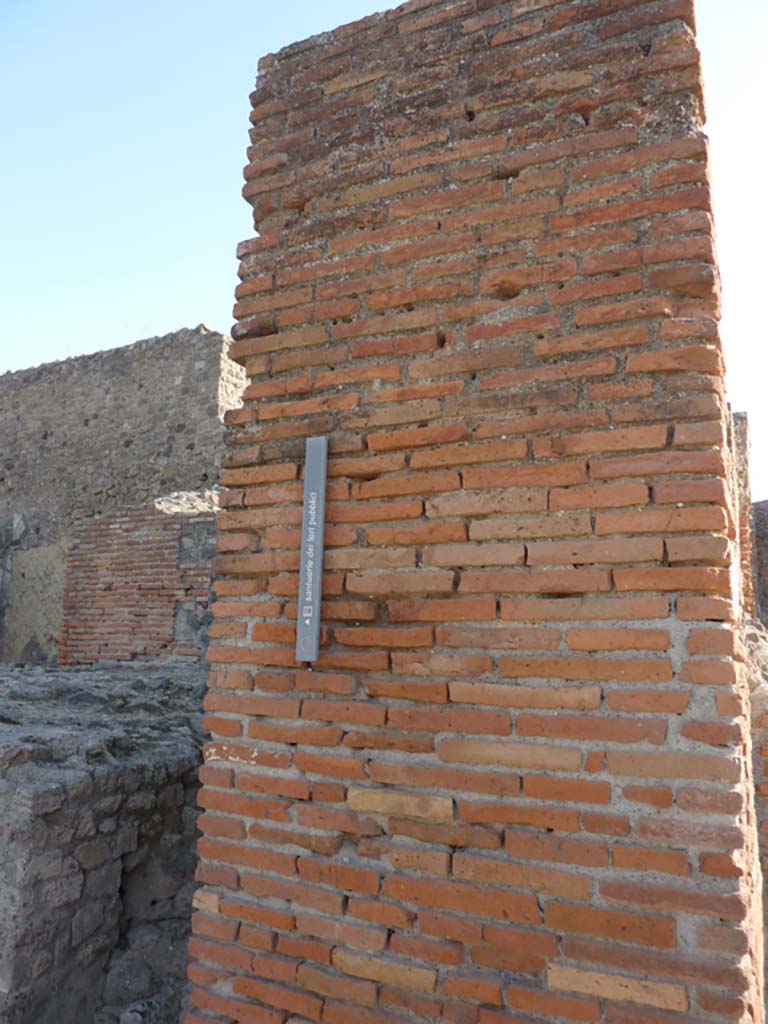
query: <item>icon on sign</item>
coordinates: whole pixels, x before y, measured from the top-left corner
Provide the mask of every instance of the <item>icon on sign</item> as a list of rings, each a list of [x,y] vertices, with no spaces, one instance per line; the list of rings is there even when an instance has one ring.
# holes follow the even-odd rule
[[[302,610],[302,617],[306,619],[311,618],[313,609],[312,610],[312,606],[304,606]]]

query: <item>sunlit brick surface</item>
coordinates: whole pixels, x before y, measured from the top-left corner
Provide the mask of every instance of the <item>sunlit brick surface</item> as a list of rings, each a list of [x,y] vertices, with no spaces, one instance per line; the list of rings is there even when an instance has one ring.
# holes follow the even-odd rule
[[[233,353],[249,374],[243,409],[230,414],[217,573],[219,640],[211,647],[198,904],[189,1024],[367,1022],[682,1024],[760,1020],[758,900],[739,610],[727,414],[717,327],[719,301],[691,1],[542,0],[415,2],[289,48],[261,61],[245,185],[260,236],[242,245]],[[312,669],[293,663],[304,438],[330,435],[322,654]]]

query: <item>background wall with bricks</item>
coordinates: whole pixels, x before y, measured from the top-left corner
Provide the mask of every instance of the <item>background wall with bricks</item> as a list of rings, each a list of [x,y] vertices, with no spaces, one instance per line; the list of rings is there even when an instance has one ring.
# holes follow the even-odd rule
[[[214,508],[206,515],[170,515],[152,507],[129,510],[90,520],[76,531],[68,554],[62,628],[57,661],[63,665],[127,660],[190,657],[199,660],[206,644],[215,530]]]
[[[244,372],[226,356],[231,339],[201,326],[111,350],[0,376],[0,448],[3,454],[0,489],[0,657],[16,662],[55,659],[62,616],[67,552],[75,532],[93,517],[144,506],[150,513],[155,500],[177,491],[189,492],[210,489],[216,481],[222,446],[224,411],[239,405]],[[172,546],[166,557],[176,557]],[[109,534],[114,538],[116,519]]]
[[[260,234],[242,245],[234,349],[250,380],[242,409],[230,414],[216,588],[219,641],[211,647],[202,827],[189,1024],[331,1022],[494,1024],[587,1021],[628,1024],[761,1021],[761,910],[738,570],[738,526],[717,325],[718,300],[698,58],[691,0],[416,0],[263,59],[255,93],[245,190]],[[330,436],[323,649],[315,667],[293,663],[304,438],[321,432]]]

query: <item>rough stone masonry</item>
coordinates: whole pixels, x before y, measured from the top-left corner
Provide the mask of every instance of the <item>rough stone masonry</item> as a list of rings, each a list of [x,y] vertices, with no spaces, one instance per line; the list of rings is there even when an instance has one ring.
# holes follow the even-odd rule
[[[223,432],[223,411],[238,406],[244,372],[227,358],[230,339],[201,325],[111,350],[0,375],[0,661],[26,662],[89,661],[164,654],[174,649],[174,629],[173,595],[180,592],[184,612],[195,604],[196,595],[185,585],[186,555],[183,534],[191,518],[212,509],[156,503],[174,492],[206,492],[215,484]],[[140,573],[140,563],[152,557],[156,568],[154,579]],[[156,642],[145,643],[153,611]],[[144,554],[132,543],[143,530]],[[142,591],[144,609],[137,608],[138,593]],[[102,629],[98,641],[92,634],[96,624]]]
[[[167,1024],[178,1021],[185,981],[186,949],[192,898],[199,734],[198,702],[203,679],[199,666],[138,664],[132,666],[60,669],[0,667],[0,1023],[5,1024]]]
[[[692,0],[414,0],[397,9],[297,44],[262,60],[254,95],[246,191],[259,235],[242,245],[234,355],[249,377],[244,408],[230,414],[218,561],[218,640],[210,649],[206,758],[189,1024],[360,1024],[571,1024],[717,1024],[762,1021],[761,914],[730,443],[717,324],[719,300]],[[330,438],[323,648],[316,666],[296,665],[294,651],[303,439],[318,433]]]

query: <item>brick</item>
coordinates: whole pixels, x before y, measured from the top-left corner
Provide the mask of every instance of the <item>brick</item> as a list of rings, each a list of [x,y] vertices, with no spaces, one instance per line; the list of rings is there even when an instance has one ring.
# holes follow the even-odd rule
[[[376,999],[376,986],[372,981],[352,980],[346,975],[325,971],[307,964],[301,964],[298,969],[297,976],[298,981],[303,987],[324,997],[339,998],[349,1002],[367,1007],[374,1006]]]
[[[494,566],[521,565],[525,560],[525,548],[521,545],[514,545],[507,543],[490,543],[486,544],[437,544],[424,551],[422,556],[423,564],[430,566],[451,566],[464,567],[494,565]]]
[[[486,924],[483,929],[483,942],[470,947],[471,958],[476,965],[497,972],[513,972],[517,974],[541,975],[556,952],[556,944],[554,936],[546,933],[521,933],[518,929],[504,928]]]
[[[690,692],[685,690],[664,691],[654,690],[636,690],[624,692],[616,691],[607,694],[606,701],[609,708],[614,711],[623,712],[658,714],[681,714],[685,712],[690,702]]]
[[[700,598],[680,597],[677,602],[677,613],[681,620],[698,622],[703,621],[718,621],[727,622],[733,619],[733,608],[727,600],[720,598]]]
[[[300,857],[298,863],[299,877],[317,883],[357,893],[365,893],[369,895],[375,895],[379,890],[379,877],[377,872],[368,868],[354,867],[346,864],[329,862],[321,860],[313,860],[308,857]]]
[[[705,531],[720,531],[726,529],[727,523],[724,510],[716,507],[691,508],[687,507],[682,509],[647,510],[617,513],[598,513],[595,526],[595,533],[600,535],[611,534],[664,533],[689,532],[698,530]]]
[[[672,667],[668,659],[641,659],[593,658],[583,657],[563,658],[503,657],[499,657],[499,673],[504,678],[526,678],[559,679],[581,681],[672,682],[673,677]]]
[[[739,767],[737,762],[721,757],[682,753],[669,753],[619,752],[608,753],[608,766],[611,771],[623,776],[688,779],[722,779],[733,782],[739,779]]]
[[[420,730],[426,732],[454,732],[464,734],[508,735],[511,731],[509,716],[502,712],[456,708],[446,708],[414,709],[389,708],[387,722],[390,728],[398,730]]]
[[[488,591],[500,593],[524,593],[553,594],[595,592],[608,591],[611,587],[610,573],[606,570],[596,569],[567,569],[527,571],[491,571],[463,572],[458,588],[460,593],[488,593]]]
[[[589,533],[591,524],[586,513],[561,513],[544,516],[530,516],[510,518],[499,518],[475,520],[469,524],[469,536],[473,541],[503,540],[519,540],[582,535]]]
[[[372,697],[380,697],[436,704],[445,704],[447,700],[447,686],[445,682],[440,682],[405,680],[393,678],[375,680],[368,678],[364,682],[365,691]]]
[[[607,847],[602,843],[572,839],[566,837],[537,834],[532,836],[529,831],[507,830],[504,837],[504,850],[515,859],[538,861],[545,861],[583,866],[606,867],[610,861]]]
[[[453,821],[453,802],[450,798],[437,797],[387,790],[379,790],[351,787],[347,794],[347,803],[351,810],[370,813],[411,817],[441,822]]]
[[[456,598],[447,599],[428,599],[387,602],[389,622],[408,622],[421,621],[442,623],[447,622],[486,621],[496,617],[496,601],[492,598]]]
[[[327,507],[327,514],[330,521],[357,523],[373,523],[399,520],[416,519],[421,515],[422,505],[420,501],[409,501],[411,502],[357,503],[350,506],[340,506],[329,503]]]
[[[557,630],[529,627],[511,627],[500,624],[490,627],[472,625],[448,626],[438,626],[435,632],[435,638],[438,645],[447,647],[466,648],[478,648],[506,650],[549,650],[560,646],[560,634]]]
[[[406,876],[392,875],[383,882],[382,893],[384,897],[443,911],[466,913],[470,907],[474,914],[497,920],[510,921],[522,924],[539,923],[540,916],[536,899],[533,895],[517,893],[501,888],[481,887],[469,883],[410,878]]]
[[[331,701],[311,700],[307,699],[302,704],[302,717],[308,719],[355,724],[380,725],[384,723],[386,713],[384,708],[368,705],[360,701]]]
[[[593,630],[571,629],[566,633],[567,646],[574,651],[654,650],[659,651],[669,650],[670,639],[668,631],[645,629],[608,629]]]
[[[570,808],[532,807],[499,803],[487,804],[470,803],[466,801],[460,801],[457,806],[458,815],[465,821],[487,824],[504,824],[569,832],[579,831],[579,814]]]
[[[686,346],[678,348],[645,353],[633,353],[628,356],[627,365],[627,372],[672,372],[680,370],[691,370],[702,373],[719,373],[721,369],[719,353],[714,349],[703,346]]]
[[[533,799],[572,801],[578,803],[588,803],[605,804],[609,803],[611,794],[611,785],[606,782],[555,779],[544,776],[527,775],[524,780],[524,795]]]
[[[414,849],[393,844],[381,844],[374,841],[370,847],[377,857],[382,857],[396,870],[424,872],[434,876],[448,876],[450,861],[447,853]],[[396,944],[394,937],[389,946],[393,951],[408,954],[417,952],[419,945],[417,940],[402,940]],[[441,951],[438,947],[428,950],[435,955],[435,959],[451,963],[456,963],[456,950]]]
[[[569,1021],[585,1022],[591,1024],[600,1020],[600,1010],[598,1000],[563,996],[558,994],[528,987],[513,985],[506,988],[504,994],[507,1005],[512,1009],[530,1013],[544,1018],[561,1017]],[[504,1024],[503,1018],[496,1020],[489,1016],[485,1018],[481,1016],[481,1024]]]
[[[466,1002],[473,1003],[501,1006],[502,1002],[501,985],[496,981],[480,976],[463,976],[455,975],[446,979],[442,988],[446,996],[454,996]]]
[[[552,988],[621,1001],[653,1006],[679,1013],[684,1011],[689,1007],[685,986],[668,983],[647,982],[621,976],[583,970],[562,965],[552,965],[548,972],[548,983]]]
[[[527,452],[527,443],[523,440],[518,439],[510,441],[495,441],[480,443],[474,442],[470,444],[443,445],[436,450],[414,452],[411,458],[411,464],[415,469],[422,468],[453,465],[467,466],[476,463],[488,463],[524,459]]]
[[[467,532],[465,524],[452,522],[434,524],[420,523],[411,526],[401,524],[395,527],[367,527],[366,532],[366,540],[369,545],[414,545],[423,544],[427,545],[463,541],[467,540]]]
[[[568,541],[534,542],[527,546],[528,555],[527,565],[564,565],[641,563],[648,561],[660,561],[663,556],[663,546],[660,540],[648,538],[643,540],[597,541]]]
[[[668,913],[675,911],[731,920],[741,920],[743,916],[743,901],[739,895],[722,895],[698,892],[678,887],[666,886],[655,886],[615,882],[603,882],[600,887],[602,894],[610,901],[648,908]]]
[[[613,849],[613,861],[616,866],[634,871],[641,871],[685,876],[688,872],[688,854],[684,851],[676,851],[656,850],[643,847],[625,847],[616,845]]]
[[[545,491],[521,488],[476,494],[467,492],[443,495],[429,499],[426,503],[426,513],[428,518],[436,518],[495,514],[500,512],[505,514],[531,512],[545,512],[548,504]]]
[[[317,915],[306,915],[298,914],[296,920],[296,928],[301,934],[319,938],[333,944],[347,945],[357,949],[373,951],[382,951],[386,945],[387,935],[386,930],[373,928],[336,921],[330,918]]]
[[[450,700],[457,703],[479,704],[510,708],[533,708],[553,710],[594,710],[600,707],[602,696],[600,686],[588,685],[576,688],[560,687],[531,687],[512,685],[454,682],[449,684]]]
[[[410,988],[424,992],[434,992],[438,973],[433,969],[418,967],[377,957],[367,957],[337,949],[333,953],[332,961],[335,967],[350,975],[400,987]]]
[[[670,919],[629,914],[576,905],[556,904],[552,903],[545,910],[545,924],[557,931],[591,936],[608,940],[652,947],[671,949],[676,947],[675,923]]]
[[[402,835],[423,842],[439,843],[445,845],[463,847],[476,847],[490,849],[498,849],[501,845],[501,838],[498,833],[490,829],[459,824],[436,825],[432,823],[426,824],[416,821],[405,819],[390,821],[389,826],[391,834]]]
[[[665,787],[655,787],[625,786],[623,789],[624,796],[629,800],[657,807],[670,807],[672,803],[672,795],[670,790]]]
[[[585,831],[596,834],[618,837],[627,837],[630,831],[630,822],[627,817],[620,815],[613,815],[593,812],[584,814],[582,821]],[[595,760],[600,759],[600,767],[593,767],[588,770],[598,771],[602,768],[603,754],[595,754]]]
[[[448,444],[464,440],[468,437],[468,430],[464,424],[455,424],[448,426],[435,426],[398,431],[390,433],[377,433],[369,434],[367,438],[368,447],[375,451],[390,451],[402,449],[409,450],[417,447]]]
[[[563,462],[555,464],[541,463],[536,465],[524,464],[512,467],[486,468],[468,467],[463,474],[464,487],[480,490],[485,488],[494,489],[501,487],[538,487],[574,485],[585,482],[587,478],[586,464],[578,462]]]
[[[430,656],[416,655],[404,652],[395,652],[391,655],[392,661],[392,670],[395,674],[433,677],[437,675],[450,676],[462,676],[466,675],[481,676],[490,673],[493,669],[493,659],[487,655],[434,654]]]
[[[450,593],[453,589],[453,573],[439,570],[421,570],[417,572],[365,572],[348,574],[345,583],[348,593],[370,596],[382,595]]]
[[[537,745],[511,742],[503,743],[479,740],[445,739],[440,741],[437,748],[440,758],[445,761],[469,764],[478,764],[558,771],[578,771],[582,760],[580,751],[565,747]]]
[[[587,508],[596,509],[645,505],[649,498],[649,490],[646,484],[611,484],[586,487],[574,487],[553,491],[551,495],[551,507],[553,511]]]
[[[504,599],[501,603],[501,619],[526,622],[613,620],[660,619],[666,618],[669,612],[669,599],[652,597],[644,598],[608,597],[603,598],[577,596],[564,598]]]
[[[363,498],[396,497],[417,494],[433,493],[441,491],[454,491],[460,487],[460,480],[456,473],[449,471],[434,471],[427,473],[410,473],[402,475],[394,474],[385,476],[371,482],[355,485],[357,489],[356,496]]]
[[[489,857],[482,857],[462,852],[454,854],[452,871],[456,877],[475,882],[505,884],[511,887],[542,893],[567,899],[580,900],[586,899],[590,888],[590,880],[582,876],[561,871],[527,864],[520,864]]]
[[[340,643],[349,646],[355,646],[383,648],[400,648],[431,647],[433,643],[433,631],[431,627],[393,628],[382,628],[357,626],[353,628],[335,628],[334,633],[335,639]]]
[[[538,444],[538,453],[542,456],[553,455],[564,456],[584,454],[597,454],[620,451],[627,451],[664,448],[667,443],[667,429],[665,425],[655,426],[622,428],[609,431],[595,431],[578,434],[569,434],[543,439]]]
[[[190,995],[190,1004],[205,1010],[209,1010],[218,1016],[224,1015],[234,1019],[238,1019],[245,1024],[282,1024],[285,1015],[280,1011],[272,1011],[265,1008],[256,1008],[238,1000],[223,997],[194,987]]]
[[[560,714],[551,716],[524,714],[518,715],[516,723],[517,735],[589,741],[610,742],[621,744],[648,743],[656,745],[662,744],[666,738],[667,728],[666,722],[649,719],[636,719],[632,720],[591,716],[567,716]]]
[[[236,978],[232,986],[236,994],[252,998],[282,1010],[299,1014],[311,1020],[320,1020],[322,1007],[322,1000],[314,996],[298,993],[279,985],[248,978]]]
[[[480,772],[451,769],[442,764],[431,767],[420,767],[416,765],[403,766],[372,763],[369,770],[372,780],[399,785],[416,784],[424,788],[438,787],[443,789],[495,794],[501,796],[518,794],[520,786],[519,777],[509,773],[499,775],[489,772]]]
[[[607,331],[583,331],[570,335],[564,335],[548,339],[539,339],[534,344],[534,353],[542,359],[557,357],[567,354],[586,353],[603,350],[621,349],[646,344],[649,337],[648,328],[644,325],[634,325],[630,327],[617,327]]]
[[[615,571],[614,577],[617,591],[692,591],[708,593],[729,593],[730,587],[728,573],[723,570],[697,567],[685,568],[664,568],[619,569]]]
[[[591,461],[591,470],[594,480],[605,480],[623,477],[630,477],[684,473],[718,474],[722,472],[721,456],[713,451],[688,452],[684,451],[667,451],[656,454],[642,455],[632,455],[621,458],[607,457]]]

